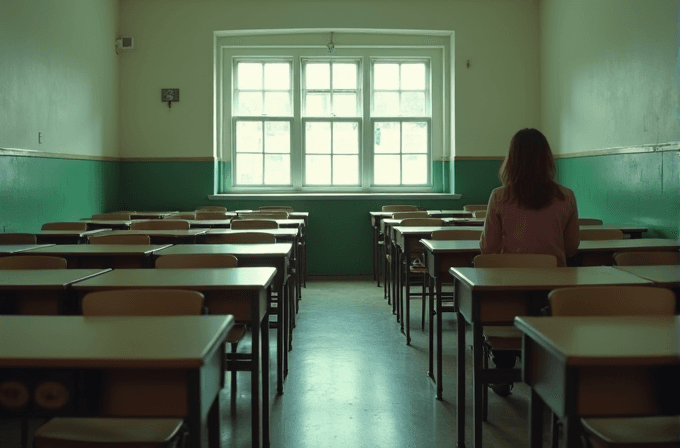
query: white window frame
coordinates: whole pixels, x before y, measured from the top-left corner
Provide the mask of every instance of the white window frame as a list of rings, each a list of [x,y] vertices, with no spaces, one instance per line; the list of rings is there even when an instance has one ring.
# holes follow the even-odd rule
[[[435,160],[446,160],[451,152],[452,128],[450,118],[451,98],[449,61],[451,50],[452,32],[421,32],[429,39],[424,39],[420,32],[384,30],[344,30],[351,36],[351,44],[341,45],[337,31],[335,53],[329,56],[326,46],[322,44],[326,30],[263,30],[259,32],[247,31],[215,32],[215,153],[218,160],[235,162],[235,150],[230,102],[233,89],[233,59],[260,61],[292,59],[293,113],[291,124],[291,186],[234,186],[235,175],[227,192],[253,193],[356,192],[374,193],[385,192],[436,192],[432,171]],[[301,99],[303,87],[301,81],[303,59],[316,59],[323,60],[360,60],[359,103],[362,113],[359,119],[360,133],[360,163],[359,172],[360,186],[304,186],[304,122],[314,118],[324,121],[356,120],[352,117],[303,117]],[[431,61],[428,67],[430,92],[427,96],[431,110],[430,117],[416,117],[418,121],[428,121],[428,184],[423,186],[395,185],[373,186],[373,135],[374,121],[417,121],[412,117],[374,117],[370,114],[372,62],[382,59],[401,62],[410,59]],[[401,36],[386,44],[380,33],[391,32]],[[232,172],[236,174],[236,167],[232,162]]]

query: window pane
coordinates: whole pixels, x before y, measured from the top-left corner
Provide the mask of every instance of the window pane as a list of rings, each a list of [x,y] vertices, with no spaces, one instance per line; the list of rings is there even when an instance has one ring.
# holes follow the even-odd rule
[[[262,63],[251,63],[239,62],[237,68],[238,89],[262,89]]]
[[[306,184],[311,185],[331,185],[331,160],[330,155],[306,155]]]
[[[399,64],[393,64],[382,63],[378,64],[374,64],[374,89],[383,90],[395,90],[399,89]]]
[[[358,137],[359,139],[358,130],[358,123],[333,123],[333,154],[358,154],[359,152]]]
[[[265,144],[264,151],[267,153],[283,153],[290,154],[290,126],[289,122],[265,122]]]
[[[290,185],[290,156],[287,154],[267,154],[264,159],[265,181],[265,185]]]
[[[402,155],[402,183],[406,185],[427,184],[427,155]]]
[[[357,107],[356,94],[334,93],[333,96],[333,113],[337,116],[357,116]]]
[[[291,109],[290,94],[286,92],[265,92],[264,96],[265,100],[265,114],[273,116],[291,116]]]
[[[264,88],[267,90],[290,90],[290,65],[287,63],[266,63],[264,66]]]
[[[421,63],[415,64],[401,64],[401,89],[408,90],[424,90],[426,85],[425,80],[426,80],[425,75],[426,73],[425,68],[425,64]]]
[[[239,92],[238,97],[238,115],[247,116],[260,116],[262,113],[262,92]]]
[[[376,155],[374,161],[374,183],[377,185],[398,185],[400,182],[400,155]]]
[[[395,92],[374,92],[374,114],[380,116],[394,116],[398,115],[400,110],[399,103],[399,93]]]
[[[236,182],[239,185],[261,185],[263,180],[262,167],[263,158],[262,154],[236,154],[236,165],[237,169]]]
[[[330,89],[330,63],[308,63],[305,67],[305,81],[306,89]]]
[[[331,123],[327,122],[306,122],[305,143],[305,150],[307,154],[311,153],[322,154],[331,154]]]
[[[333,161],[333,185],[358,185],[358,156],[354,155],[350,156],[344,155],[342,156],[334,156]]]
[[[261,153],[262,151],[262,123],[258,121],[259,122],[238,121],[236,124],[236,153],[250,152]]]
[[[404,122],[402,125],[402,152],[407,153],[427,153],[427,122]]]
[[[305,110],[307,116],[329,116],[329,111],[330,95],[327,93],[307,93],[306,96],[306,112]]]
[[[405,116],[421,116],[425,115],[425,96],[424,92],[403,92],[401,95],[401,114]]]
[[[400,124],[397,122],[380,122],[375,123],[374,142],[374,153],[399,153],[401,149],[400,128]]]
[[[357,64],[353,63],[333,63],[333,89],[357,89]]]

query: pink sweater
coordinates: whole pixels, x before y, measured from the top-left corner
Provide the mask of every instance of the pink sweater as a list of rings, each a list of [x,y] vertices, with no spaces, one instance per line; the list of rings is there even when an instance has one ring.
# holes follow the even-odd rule
[[[527,253],[556,255],[558,266],[566,266],[566,258],[575,255],[579,244],[578,210],[573,192],[568,188],[559,186],[565,197],[565,201],[556,199],[548,206],[541,210],[528,210],[519,208],[516,203],[511,203],[502,200],[505,187],[495,188],[490,197],[484,227],[480,242],[481,252],[485,254],[490,253]]]

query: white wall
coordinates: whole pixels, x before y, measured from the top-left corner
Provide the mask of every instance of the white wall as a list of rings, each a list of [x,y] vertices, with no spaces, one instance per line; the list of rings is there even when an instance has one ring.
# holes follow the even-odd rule
[[[91,156],[118,156],[118,76],[117,57],[114,50],[118,16],[118,0],[0,0],[0,148],[37,150],[52,153],[62,153]],[[43,134],[44,143],[38,144],[38,132]]]
[[[362,28],[451,30],[455,31],[455,91],[456,135],[455,156],[503,156],[510,138],[518,128],[539,125],[538,0],[513,0],[379,1],[365,2],[354,0],[316,1],[163,0],[120,0],[120,35],[136,38],[137,49],[120,57],[120,104],[121,110],[120,155],[126,158],[213,157],[213,31],[245,29],[320,28]],[[180,88],[180,101],[170,108],[160,100],[160,88]],[[465,68],[468,59],[472,67]]]
[[[680,126],[676,113],[679,104],[677,73],[677,54],[676,39],[679,1],[673,0],[540,0],[541,51],[541,123],[555,152],[565,154],[617,147],[665,143],[680,140]]]

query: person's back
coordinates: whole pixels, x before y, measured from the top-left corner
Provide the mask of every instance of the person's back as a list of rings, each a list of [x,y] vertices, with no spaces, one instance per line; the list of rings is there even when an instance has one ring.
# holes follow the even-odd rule
[[[498,175],[505,186],[494,190],[490,196],[484,228],[480,242],[481,253],[527,253],[555,255],[559,266],[566,266],[566,258],[575,255],[579,244],[578,212],[575,197],[571,190],[554,182],[555,166],[548,142],[540,132],[534,129],[523,129],[516,134],[511,141],[508,154]]]

